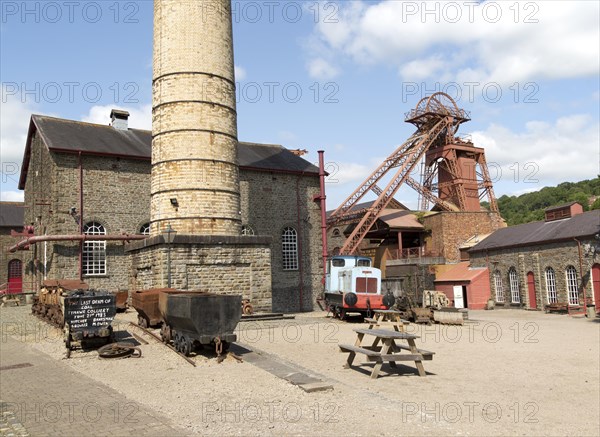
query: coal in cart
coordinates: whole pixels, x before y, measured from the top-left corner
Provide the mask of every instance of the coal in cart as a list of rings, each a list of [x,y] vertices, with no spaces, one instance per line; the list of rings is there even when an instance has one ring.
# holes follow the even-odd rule
[[[165,343],[173,342],[175,349],[187,356],[195,349],[208,345],[213,346],[218,354],[227,350],[230,343],[236,341],[237,337],[234,331],[242,316],[242,295],[223,295],[201,292],[190,292],[186,293],[176,292],[161,292],[159,296],[159,309],[164,322],[161,328],[161,337]]]
[[[111,324],[116,314],[116,298],[114,294],[107,291],[90,291],[78,290],[62,296],[64,311],[64,338],[68,358],[73,349],[79,347],[83,349],[95,348],[114,341],[114,332]]]

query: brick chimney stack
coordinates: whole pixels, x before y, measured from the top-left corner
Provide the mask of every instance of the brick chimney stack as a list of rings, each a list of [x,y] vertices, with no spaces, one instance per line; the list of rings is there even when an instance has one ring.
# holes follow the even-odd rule
[[[237,126],[231,8],[230,0],[154,0],[154,48],[151,199],[151,234],[158,235],[170,225],[181,235],[213,235],[236,236],[240,234],[241,222],[240,213],[239,174],[237,159]]]

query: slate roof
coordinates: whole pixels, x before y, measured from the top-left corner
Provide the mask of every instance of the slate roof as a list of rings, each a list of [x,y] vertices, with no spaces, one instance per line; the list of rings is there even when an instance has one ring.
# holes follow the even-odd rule
[[[547,222],[541,221],[523,224],[500,229],[493,233],[484,240],[469,250],[469,252],[476,252],[486,250],[499,249],[507,247],[524,246],[548,243],[559,241],[569,240],[573,238],[590,237],[600,232],[600,210],[593,210],[565,219]]]
[[[12,227],[19,228],[23,226],[24,222],[24,203],[20,202],[0,202],[0,227]]]
[[[137,129],[120,130],[108,125],[103,125],[38,115],[32,115],[19,185],[19,189],[24,189],[28,168],[32,134],[36,128],[50,151],[66,153],[76,153],[80,152],[93,155],[122,157],[133,159],[151,160],[152,131]],[[280,145],[239,142],[238,153],[239,166],[243,169],[250,169],[281,172],[319,174],[319,168]]]

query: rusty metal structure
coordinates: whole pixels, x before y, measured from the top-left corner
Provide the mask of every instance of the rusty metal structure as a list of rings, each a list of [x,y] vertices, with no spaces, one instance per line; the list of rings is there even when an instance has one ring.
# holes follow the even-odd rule
[[[438,92],[420,100],[414,109],[405,114],[405,121],[416,126],[416,131],[386,159],[363,182],[328,218],[328,228],[353,221],[357,224],[341,249],[340,254],[354,254],[365,237],[385,209],[398,203],[393,197],[404,183],[419,193],[419,203],[421,210],[429,210],[429,204],[433,203],[437,209],[444,211],[480,211],[480,200],[486,197],[492,211],[498,211],[497,205],[483,150],[474,146],[472,142],[458,137],[457,133],[461,124],[470,120],[470,114],[457,106],[456,102],[445,93]],[[370,190],[378,196],[369,208],[359,209],[354,208]],[[417,181],[411,176],[417,168],[421,162],[421,180]],[[385,188],[380,188],[379,184],[387,174],[393,174]]]

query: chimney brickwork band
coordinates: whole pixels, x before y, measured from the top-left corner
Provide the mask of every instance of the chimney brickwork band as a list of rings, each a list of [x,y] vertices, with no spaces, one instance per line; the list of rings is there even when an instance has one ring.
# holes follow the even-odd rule
[[[230,0],[154,0],[154,57],[152,143],[151,206],[152,235],[157,235],[170,224],[179,234],[200,235],[239,235],[241,226],[240,214],[239,173],[237,158],[237,126],[231,10]]]

